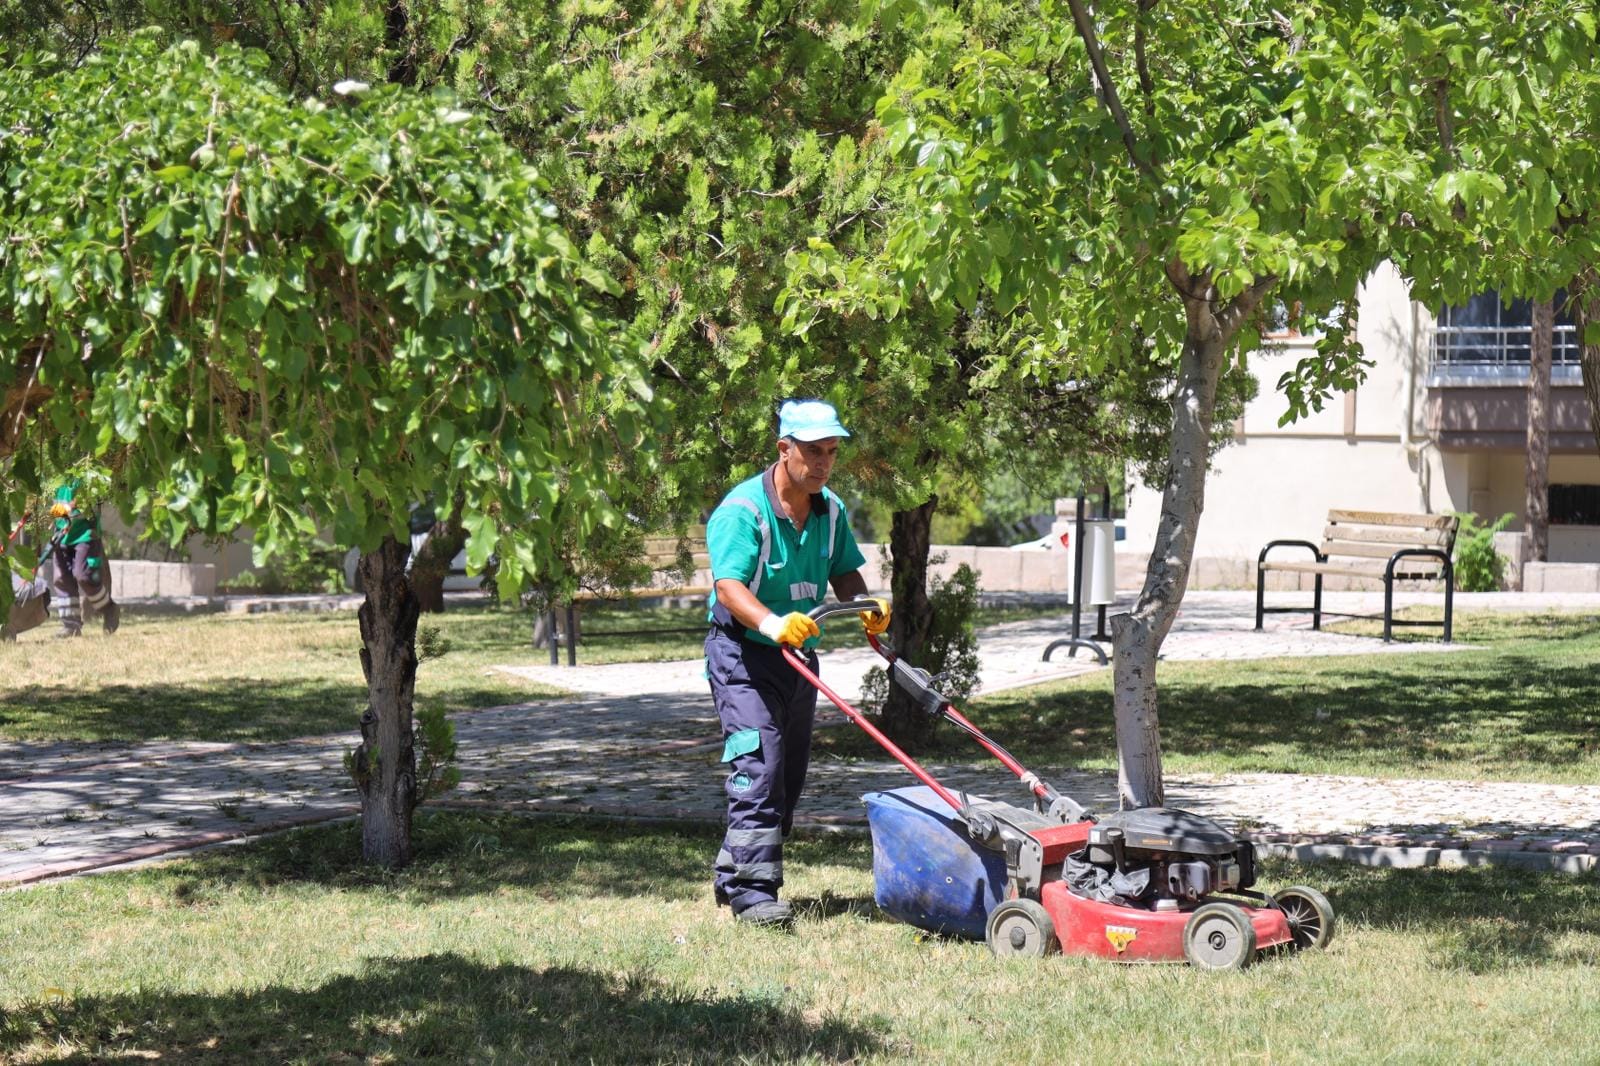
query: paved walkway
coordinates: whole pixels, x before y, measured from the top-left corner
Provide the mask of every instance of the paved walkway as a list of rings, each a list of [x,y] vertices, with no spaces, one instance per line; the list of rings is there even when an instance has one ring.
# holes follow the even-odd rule
[[[0,885],[27,883],[149,858],[229,839],[353,814],[358,804],[340,762],[354,734],[258,745],[185,743],[126,746],[75,744],[0,744]],[[463,783],[449,802],[505,809],[717,820],[721,811],[716,766],[719,733],[697,662],[600,666],[505,666],[512,673],[569,688],[574,696],[470,713],[456,717]],[[1600,854],[1600,787],[1257,774],[1170,776],[1167,800],[1244,829],[1267,847],[1309,858],[1333,855],[1392,866],[1509,861],[1571,871],[1593,869]],[[1314,632],[1293,616],[1269,616],[1266,632],[1253,632],[1253,593],[1193,592],[1164,646],[1165,659],[1254,659],[1293,656],[1439,653],[1472,654],[1471,647],[1418,642],[1384,645],[1373,639]],[[1066,622],[1051,618],[990,627],[980,633],[982,691],[992,692],[1098,670],[1089,655],[1040,662],[1043,647],[1065,634]],[[803,820],[816,824],[862,825],[862,793],[910,783],[892,760],[823,760],[813,765]],[[931,765],[949,787],[1020,799],[997,766]],[[1092,806],[1115,806],[1115,777],[1036,766],[1040,774]],[[1600,595],[1459,599],[1460,607],[1600,611]],[[848,696],[876,657],[861,650],[823,654],[823,674]],[[1371,613],[1372,595],[1330,594],[1330,610]]]

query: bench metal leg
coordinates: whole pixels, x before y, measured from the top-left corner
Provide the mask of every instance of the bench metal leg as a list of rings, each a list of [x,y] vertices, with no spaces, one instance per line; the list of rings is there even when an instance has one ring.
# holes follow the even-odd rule
[[[567,655],[569,667],[576,667],[576,614],[574,605],[568,604],[566,611],[566,623]]]
[[[1385,593],[1383,623],[1383,642],[1391,642],[1392,635],[1393,585],[1393,580],[1385,580]]]
[[[1264,610],[1264,572],[1258,564],[1256,599],[1255,630],[1260,632],[1263,628]]]
[[[559,666],[557,614],[553,606],[548,610],[547,627],[547,637],[549,646],[550,666]]]
[[[1313,629],[1320,632],[1322,615],[1323,575],[1319,573],[1315,575],[1314,584]]]
[[[1453,567],[1447,562],[1444,569],[1445,587],[1445,605],[1443,642],[1448,643],[1452,642],[1453,604]]]

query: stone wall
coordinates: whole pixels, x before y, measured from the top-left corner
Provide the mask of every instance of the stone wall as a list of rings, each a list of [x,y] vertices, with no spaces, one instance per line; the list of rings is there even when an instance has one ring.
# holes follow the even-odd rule
[[[217,568],[214,564],[199,564],[111,560],[112,596],[117,601],[152,599],[208,598],[216,594]]]

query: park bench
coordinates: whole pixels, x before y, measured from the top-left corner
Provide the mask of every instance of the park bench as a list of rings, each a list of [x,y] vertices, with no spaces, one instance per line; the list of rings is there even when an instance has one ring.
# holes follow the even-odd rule
[[[576,665],[576,646],[579,640],[623,636],[664,635],[691,631],[681,627],[621,630],[585,630],[580,627],[578,604],[641,599],[707,598],[712,590],[711,582],[684,581],[680,571],[679,536],[650,536],[645,538],[642,557],[652,571],[650,583],[627,589],[579,589],[565,608],[565,632],[568,651],[568,665]],[[681,540],[692,561],[695,578],[709,571],[710,563],[704,525],[690,528]],[[562,639],[558,632],[556,607],[551,606],[543,631],[549,645],[552,665],[558,665],[558,648]]]
[[[1442,626],[1444,643],[1452,640],[1453,582],[1452,550],[1459,523],[1457,516],[1340,510],[1329,511],[1321,545],[1303,540],[1272,540],[1262,549],[1258,558],[1255,630],[1261,630],[1265,613],[1312,613],[1314,629],[1321,630],[1323,577],[1331,575],[1380,581],[1384,585],[1383,640],[1391,641],[1393,626]],[[1443,580],[1445,596],[1443,622],[1393,619],[1393,594],[1395,581]],[[1265,607],[1264,593],[1268,571],[1314,574],[1314,600],[1311,607]],[[1269,552],[1282,547],[1302,547],[1313,553],[1314,560],[1268,559]]]

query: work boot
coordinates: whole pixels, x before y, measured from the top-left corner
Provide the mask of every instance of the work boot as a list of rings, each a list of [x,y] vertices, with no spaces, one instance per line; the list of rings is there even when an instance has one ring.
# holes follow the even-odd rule
[[[108,601],[101,613],[104,632],[109,635],[115,633],[120,625],[120,607],[115,601]]]
[[[773,899],[760,901],[735,913],[735,919],[740,922],[757,926],[776,927],[786,927],[793,923],[794,917],[792,909],[788,903],[780,900]]]
[[[717,907],[731,907],[731,902],[730,897],[724,889],[719,885],[714,885],[714,899]]]

